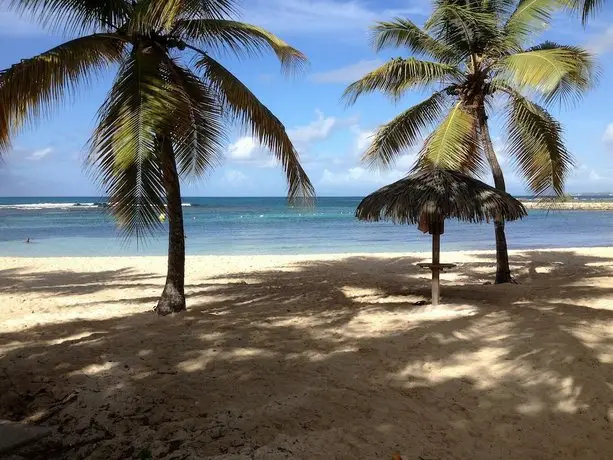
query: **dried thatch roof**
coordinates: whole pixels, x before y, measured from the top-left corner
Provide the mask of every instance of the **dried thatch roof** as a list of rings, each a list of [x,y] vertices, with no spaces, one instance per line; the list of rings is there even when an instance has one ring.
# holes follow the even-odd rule
[[[455,171],[433,168],[419,170],[403,179],[382,188],[368,196],[361,202],[356,211],[356,217],[361,220],[371,221],[390,220],[396,223],[404,223],[417,224],[422,216],[429,222],[436,222],[441,219],[454,218],[464,221],[477,222],[493,219],[498,214],[506,220],[517,220],[528,214],[521,203],[510,195],[500,191],[474,178]]]

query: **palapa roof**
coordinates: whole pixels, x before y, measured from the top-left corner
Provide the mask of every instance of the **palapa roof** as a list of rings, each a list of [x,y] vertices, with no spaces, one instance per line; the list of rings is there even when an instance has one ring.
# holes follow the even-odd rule
[[[384,187],[364,198],[356,210],[356,217],[361,220],[371,221],[390,220],[396,223],[418,224],[422,218],[429,222],[436,222],[442,219],[452,218],[470,222],[482,222],[500,216],[509,221],[519,219],[527,215],[526,209],[520,202],[507,193],[498,190],[476,179],[456,171],[437,168],[424,168],[413,173],[405,178]]]

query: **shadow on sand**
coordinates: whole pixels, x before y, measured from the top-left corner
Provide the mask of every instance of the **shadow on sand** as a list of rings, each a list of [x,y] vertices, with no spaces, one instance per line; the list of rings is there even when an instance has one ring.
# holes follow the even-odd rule
[[[339,261],[302,262],[280,269],[205,278],[189,285],[189,312],[160,319],[148,311],[119,318],[46,324],[0,335],[0,418],[38,421],[55,429],[53,437],[19,452],[14,458],[75,458],[388,459],[397,450],[406,459],[610,459],[613,442],[613,281],[605,281],[613,272],[610,260],[569,252],[538,252],[512,256],[521,285],[483,285],[491,276],[491,256],[482,256],[462,265],[442,283],[444,310],[416,305],[430,292],[427,275],[416,270],[414,258],[354,257]],[[158,287],[164,282],[158,276],[127,270],[90,274],[58,272],[31,275],[17,269],[0,272],[0,285],[5,293],[44,292],[54,296],[90,294],[120,285]],[[92,308],[114,308],[112,300],[92,303]],[[156,300],[148,296],[130,300],[147,306]]]

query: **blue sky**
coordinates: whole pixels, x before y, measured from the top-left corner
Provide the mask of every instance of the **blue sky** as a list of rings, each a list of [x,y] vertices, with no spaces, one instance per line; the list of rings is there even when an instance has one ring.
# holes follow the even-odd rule
[[[340,195],[362,195],[403,176],[413,162],[412,152],[405,152],[393,170],[380,173],[369,170],[358,161],[373,131],[396,114],[423,98],[424,94],[410,94],[395,104],[377,95],[365,97],[348,109],[339,100],[346,85],[391,56],[407,55],[401,50],[377,56],[369,45],[368,28],[375,20],[403,16],[421,24],[428,13],[428,1],[368,0],[245,0],[242,18],[271,30],[307,54],[310,60],[309,68],[299,76],[288,78],[280,73],[278,64],[271,57],[239,62],[227,57],[222,59],[286,125],[319,196]],[[82,168],[84,146],[94,125],[96,111],[110,86],[112,78],[110,74],[83,88],[76,100],[68,100],[47,119],[41,120],[14,140],[13,151],[7,154],[0,165],[0,196],[17,196],[100,195],[96,183]],[[586,46],[598,56],[602,74],[599,85],[576,107],[551,110],[565,126],[567,143],[577,160],[577,165],[568,182],[567,189],[572,192],[613,192],[613,1],[584,30],[575,18],[560,15],[544,37],[562,43]],[[285,194],[286,184],[280,170],[251,138],[237,130],[229,141],[224,164],[196,182],[183,184],[184,196],[279,196]],[[0,6],[0,68],[5,68],[22,59],[39,53],[60,42],[63,37],[53,36],[24,18],[20,18]],[[501,154],[509,191],[522,194],[525,187]],[[504,138],[495,125],[494,130],[495,143],[501,150],[504,146]]]

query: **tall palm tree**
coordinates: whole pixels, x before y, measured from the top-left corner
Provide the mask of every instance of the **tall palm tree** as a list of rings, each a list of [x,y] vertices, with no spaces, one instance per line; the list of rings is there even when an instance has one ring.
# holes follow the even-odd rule
[[[549,23],[552,14],[559,5],[547,0],[435,0],[433,12],[422,29],[407,19],[398,18],[388,22],[379,22],[374,26],[373,43],[377,50],[392,46],[405,49],[416,56],[392,59],[349,86],[344,96],[351,105],[364,93],[379,91],[397,100],[409,90],[432,90],[430,97],[408,109],[378,130],[364,156],[364,161],[387,167],[404,151],[425,140],[416,164],[430,163],[443,167],[478,174],[488,165],[497,188],[505,192],[505,180],[490,136],[489,117],[498,108],[504,114],[507,153],[533,193],[563,193],[565,178],[573,163],[571,156],[564,145],[562,128],[546,109],[548,104],[575,99],[590,86],[593,80],[593,64],[591,55],[581,48],[548,42],[528,47],[529,40]],[[512,282],[509,266],[503,218],[495,219],[497,259],[496,283]]]
[[[271,49],[287,71],[306,61],[301,53],[262,28],[232,20],[236,12],[236,0],[10,0],[10,7],[34,17],[44,25],[59,28],[68,35],[77,37],[34,57],[24,60],[0,73],[0,153],[9,149],[11,138],[30,120],[46,113],[59,101],[75,93],[80,85],[109,68],[118,68],[116,78],[99,113],[98,125],[90,140],[88,163],[97,173],[111,203],[111,210],[126,233],[141,237],[160,225],[158,215],[167,211],[169,224],[168,272],[165,286],[156,308],[161,315],[185,310],[184,279],[185,250],[180,188],[180,178],[200,175],[220,161],[228,116],[244,124],[256,138],[276,156],[287,176],[289,198],[310,197],[314,191],[282,123],[229,71],[214,56],[226,50],[244,58]]]

